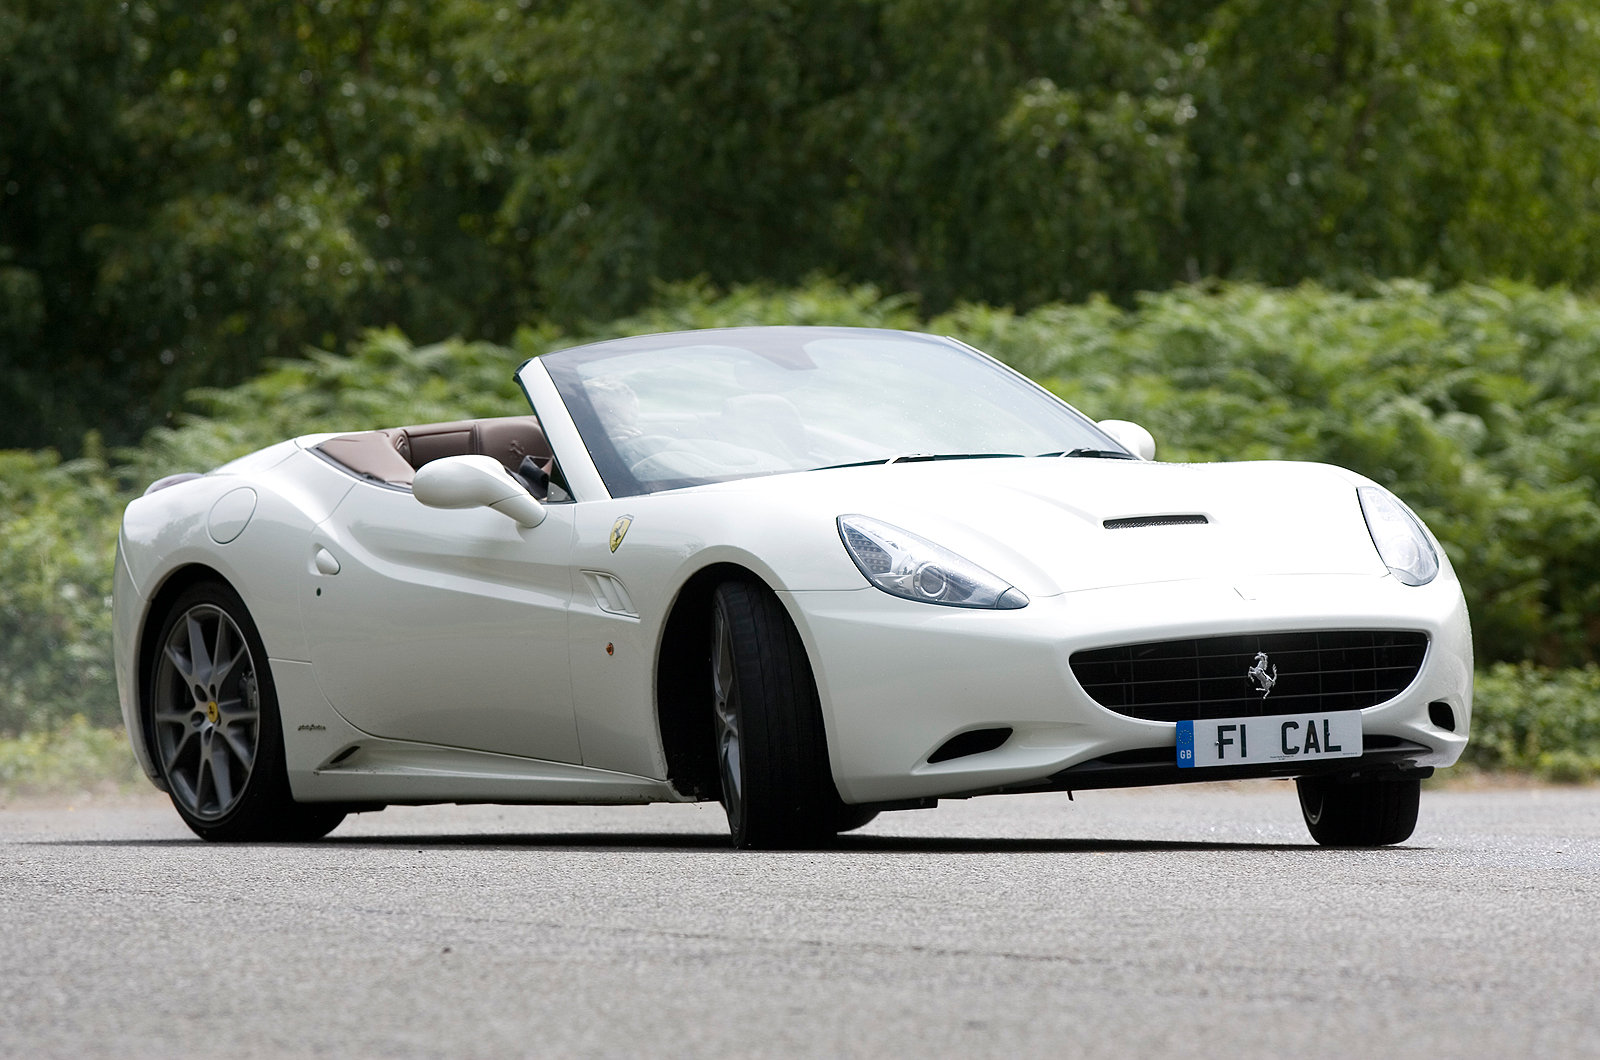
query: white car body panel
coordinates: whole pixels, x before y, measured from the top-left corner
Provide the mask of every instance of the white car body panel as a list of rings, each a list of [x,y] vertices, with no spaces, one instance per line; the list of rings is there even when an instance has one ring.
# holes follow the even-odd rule
[[[565,646],[568,605],[573,591],[568,563],[573,505],[552,506],[545,524],[528,531],[492,509],[442,510],[423,507],[406,491],[359,482],[330,516],[304,537],[298,595],[312,663],[323,693],[344,718],[372,735],[568,762],[580,761]],[[318,548],[330,552],[341,567],[337,574],[322,574],[311,561]]]
[[[1013,612],[927,612],[930,608],[872,591],[790,594],[819,677],[836,781],[849,802],[891,801],[1020,784],[1112,752],[1176,744],[1174,725],[1118,715],[1089,699],[1073,676],[1067,659],[1079,648],[1273,629],[1399,629],[1428,631],[1435,639],[1420,676],[1402,696],[1364,712],[1365,732],[1407,738],[1434,749],[1419,765],[1453,765],[1465,744],[1471,692],[1470,642],[1459,634],[1465,610],[1453,586],[1427,593],[1433,614],[1419,612],[1415,592],[1387,576],[1290,576],[1252,581],[1245,600],[1233,580],[1202,579],[1064,594]],[[1016,734],[997,750],[929,765],[926,757],[958,731],[1008,725]],[[1449,701],[1462,721],[1455,734],[1429,723],[1428,702]]]
[[[867,466],[785,474],[613,499],[547,372],[534,360],[519,375],[574,494],[531,530],[490,509],[430,510],[402,489],[361,480],[311,451],[327,434],[285,442],[132,502],[123,521],[115,580],[115,657],[125,719],[142,768],[159,784],[139,720],[140,650],[161,617],[149,609],[171,576],[196,564],[218,572],[246,601],[266,647],[279,701],[291,787],[303,802],[644,802],[687,798],[672,787],[657,711],[657,671],[668,619],[686,581],[715,563],[741,567],[776,591],[796,623],[817,680],[835,783],[846,802],[876,803],[950,796],[1030,783],[1110,752],[1173,745],[1174,725],[1122,716],[1093,702],[1074,678],[1068,657],[1083,648],[1235,633],[1353,629],[1424,631],[1431,641],[1420,675],[1401,696],[1364,711],[1365,732],[1412,741],[1428,749],[1417,765],[1452,765],[1465,745],[1471,713],[1472,650],[1462,589],[1436,541],[1442,570],[1430,584],[1412,588],[1391,577],[1371,542],[1355,493],[1365,477],[1324,465],[1261,462],[1195,465],[1084,459],[1026,458]],[[975,610],[905,601],[870,586],[842,547],[835,520],[850,512],[873,516],[938,542],[1021,588],[1031,602],[1018,610]],[[990,725],[1015,730],[1001,748],[930,765],[927,756],[957,732]],[[255,493],[247,521],[223,544],[213,537],[213,506],[242,488]],[[1172,513],[1206,515],[1207,524],[1107,530],[1104,520]],[[1428,703],[1446,701],[1460,720],[1453,733],[1429,722]],[[339,563],[338,573],[320,572],[313,557],[323,548]],[[613,526],[632,519],[616,548]]]

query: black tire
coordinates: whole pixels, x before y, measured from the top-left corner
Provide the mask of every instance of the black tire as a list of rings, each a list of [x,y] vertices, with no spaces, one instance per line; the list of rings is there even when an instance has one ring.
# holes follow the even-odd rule
[[[723,802],[735,846],[744,849],[782,849],[828,842],[836,832],[865,824],[872,814],[844,805],[833,785],[819,700],[804,646],[784,607],[771,590],[757,582],[731,581],[720,584],[714,593],[711,638],[714,728]]]
[[[191,830],[208,841],[312,840],[327,834],[345,818],[346,808],[335,804],[297,804],[288,783],[278,702],[264,644],[244,602],[229,585],[207,581],[190,586],[173,603],[159,630],[143,712],[146,741],[177,811]]]
[[[1310,834],[1318,844],[1327,846],[1372,847],[1401,843],[1410,837],[1416,826],[1422,781],[1416,776],[1360,777],[1328,775],[1298,778],[1297,785],[1302,812]]]

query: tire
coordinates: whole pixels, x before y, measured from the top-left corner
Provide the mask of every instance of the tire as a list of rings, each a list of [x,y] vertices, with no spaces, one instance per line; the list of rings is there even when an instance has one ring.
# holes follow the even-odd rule
[[[1401,843],[1414,832],[1418,813],[1421,787],[1421,778],[1401,775],[1373,778],[1327,775],[1298,778],[1297,785],[1301,809],[1310,834],[1317,843],[1324,846],[1373,847]]]
[[[277,700],[264,645],[244,603],[232,588],[220,582],[201,582],[186,589],[173,604],[160,628],[144,714],[146,740],[179,815],[197,836],[212,841],[308,840],[322,837],[339,824],[347,813],[340,805],[295,803],[289,789]]]
[[[731,580],[718,586],[713,598],[711,670],[716,751],[723,801],[735,847],[743,849],[781,849],[825,843],[837,832],[865,824],[872,812],[844,805],[832,781],[818,695],[804,647],[784,607],[771,590],[758,583]]]

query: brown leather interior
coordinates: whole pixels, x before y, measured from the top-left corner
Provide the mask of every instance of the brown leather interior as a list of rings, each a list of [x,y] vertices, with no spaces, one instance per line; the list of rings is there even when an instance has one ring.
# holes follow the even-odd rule
[[[538,461],[547,461],[553,456],[535,416],[521,416],[418,425],[362,432],[329,439],[317,446],[321,452],[356,472],[393,485],[410,486],[415,471],[432,460],[459,455],[489,455],[515,473],[525,457],[532,456]]]
[[[411,486],[414,469],[401,453],[397,451],[387,431],[370,431],[328,439],[315,448],[352,471],[395,485]]]

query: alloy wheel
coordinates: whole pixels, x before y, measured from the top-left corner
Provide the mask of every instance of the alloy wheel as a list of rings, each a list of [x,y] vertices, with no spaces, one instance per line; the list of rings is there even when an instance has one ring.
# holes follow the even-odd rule
[[[156,749],[171,793],[185,811],[202,821],[217,821],[229,814],[244,796],[256,761],[261,729],[261,702],[256,666],[240,627],[228,613],[214,604],[202,603],[189,608],[173,625],[159,658],[153,719]]]
[[[733,830],[737,833],[744,814],[739,711],[733,640],[723,609],[719,606],[713,609],[713,645],[712,668],[716,746],[724,803]]]

